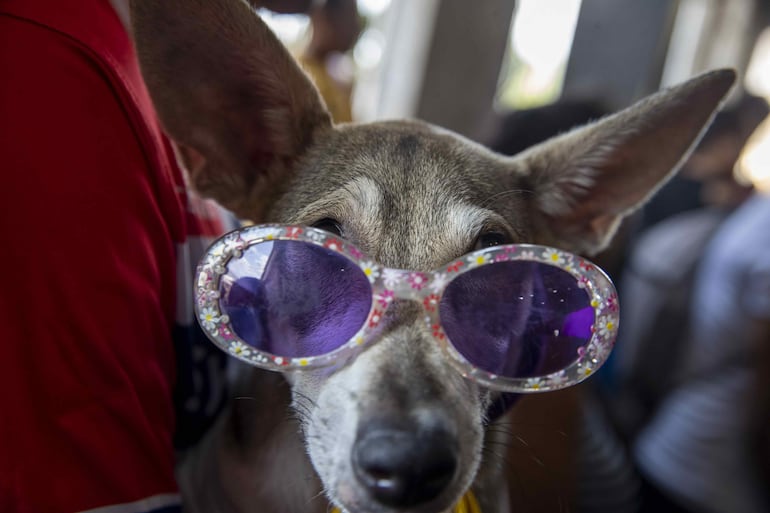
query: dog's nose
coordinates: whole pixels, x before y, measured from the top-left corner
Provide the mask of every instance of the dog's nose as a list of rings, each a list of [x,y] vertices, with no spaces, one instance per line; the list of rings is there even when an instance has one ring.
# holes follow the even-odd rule
[[[353,447],[352,460],[354,472],[358,480],[379,503],[392,507],[408,507],[427,502],[437,497],[453,479],[457,466],[457,448],[454,439],[445,431],[433,429],[429,431],[411,430],[380,424],[361,431]]]

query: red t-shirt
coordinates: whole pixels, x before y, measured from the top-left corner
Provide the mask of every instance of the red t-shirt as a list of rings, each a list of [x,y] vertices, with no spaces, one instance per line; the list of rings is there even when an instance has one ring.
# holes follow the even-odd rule
[[[107,0],[2,0],[0,6],[0,285],[0,512],[71,512],[111,506],[110,512],[174,511],[180,504],[174,476],[174,401],[181,404],[183,416],[212,415],[219,399],[216,383],[191,373],[190,365],[221,370],[224,355],[205,356],[208,347],[195,335],[189,290],[196,252],[223,229],[219,210],[189,198],[141,79],[131,41]],[[178,369],[181,384],[193,385],[194,390],[173,389]],[[203,348],[174,343],[172,333]],[[195,428],[182,441],[189,444],[201,430]]]

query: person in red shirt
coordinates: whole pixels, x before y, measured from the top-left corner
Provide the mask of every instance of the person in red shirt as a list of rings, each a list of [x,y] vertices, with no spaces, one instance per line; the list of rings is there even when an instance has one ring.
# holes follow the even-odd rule
[[[182,503],[174,477],[175,451],[195,443],[211,422],[223,399],[225,355],[218,352],[198,333],[190,296],[192,273],[200,251],[226,228],[227,215],[221,209],[190,194],[145,89],[126,27],[127,0],[4,0],[0,5],[0,189],[0,261],[3,287],[0,303],[0,512],[52,512],[84,511],[134,513],[179,511]],[[282,3],[282,9],[306,9],[307,0]]]

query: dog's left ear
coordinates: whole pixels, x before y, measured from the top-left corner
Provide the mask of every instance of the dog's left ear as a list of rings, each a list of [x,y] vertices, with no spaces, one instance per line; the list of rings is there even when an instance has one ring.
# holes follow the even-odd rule
[[[676,87],[659,92],[616,114],[543,143],[513,158],[512,188],[524,188],[532,191],[535,210],[533,221],[538,243],[558,246],[588,255],[598,252],[608,244],[622,218],[644,203],[679,167],[712,118],[715,111],[736,79],[733,70],[720,70],[704,74]]]
[[[265,213],[291,180],[298,162],[314,142],[332,128],[330,117],[317,90],[285,48],[245,0],[132,0],[132,24],[142,72],[161,121],[173,140],[194,188],[203,195],[212,198],[242,218],[261,221]]]

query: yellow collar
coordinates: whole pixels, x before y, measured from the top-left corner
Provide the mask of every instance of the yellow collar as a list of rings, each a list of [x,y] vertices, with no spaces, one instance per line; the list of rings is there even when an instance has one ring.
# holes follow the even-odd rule
[[[482,513],[478,502],[473,492],[469,489],[455,506],[452,513]],[[342,513],[339,508],[333,508],[330,513]]]

